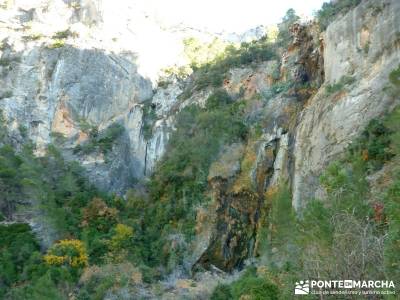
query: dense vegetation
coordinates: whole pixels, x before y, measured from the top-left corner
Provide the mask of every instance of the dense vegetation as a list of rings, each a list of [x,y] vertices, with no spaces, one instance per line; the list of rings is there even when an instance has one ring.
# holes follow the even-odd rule
[[[300,278],[352,278],[362,280],[366,278],[377,280],[392,280],[399,283],[400,277],[399,258],[400,248],[398,242],[400,238],[400,166],[395,163],[400,157],[399,131],[400,127],[400,107],[381,121],[372,120],[363,133],[350,147],[342,159],[332,163],[321,177],[321,181],[328,194],[326,203],[316,199],[309,201],[301,216],[296,216],[291,205],[291,195],[285,185],[266,193],[264,210],[259,233],[260,243],[258,251],[260,258],[257,273],[247,272],[237,281],[229,285],[221,285],[214,291],[212,299],[238,299],[244,295],[251,295],[257,291],[270,292],[271,288],[262,289],[263,284],[271,283],[277,285],[282,299],[291,299],[294,283]],[[382,168],[385,163],[390,166],[390,181],[384,183],[378,194],[373,194],[366,179],[368,175]],[[246,287],[239,284],[247,281],[251,273],[255,286],[250,291],[246,290],[250,283]],[[264,294],[262,299],[275,299]],[[256,284],[260,278],[266,279]]]
[[[99,192],[85,179],[81,168],[75,164],[65,162],[55,147],[50,145],[46,157],[37,158],[33,155],[31,146],[27,145],[19,154],[9,145],[5,144],[0,149],[0,201],[3,220],[8,220],[12,214],[33,215],[33,220],[49,232],[45,233],[51,235],[53,228],[56,234],[53,238],[57,240],[44,254],[40,249],[38,242],[28,225],[22,224],[0,225],[0,248],[1,252],[0,263],[0,297],[15,299],[65,299],[75,288],[80,278],[85,275],[84,285],[79,288],[78,299],[97,299],[102,299],[109,288],[122,283],[117,267],[120,262],[126,262],[121,268],[130,267],[124,275],[125,284],[129,284],[132,276],[143,273],[143,279],[148,280],[157,278],[151,273],[147,273],[142,263],[141,240],[132,227],[136,224],[134,216],[139,213],[138,208],[132,204],[132,200],[125,201],[119,198]],[[99,275],[103,273],[94,269],[87,269],[88,265],[110,267],[110,277]],[[136,266],[143,266],[143,272],[131,265],[128,261],[134,262]],[[30,206],[29,199],[35,202],[37,209]]]
[[[140,197],[132,197],[129,201],[137,201],[136,205],[144,209],[144,214],[140,216],[142,230],[140,235],[144,238],[147,260],[149,265],[155,266],[161,263],[171,268],[179,262],[187,238],[189,239],[194,235],[195,206],[208,201],[205,192],[207,185],[208,170],[211,164],[216,158],[223,145],[242,140],[246,138],[247,129],[242,117],[243,102],[234,102],[224,90],[218,90],[208,98],[205,109],[192,105],[182,110],[178,116],[176,130],[172,135],[165,157],[158,167],[149,185],[150,195],[145,205]],[[175,243],[170,238],[174,236],[183,234],[179,247],[175,249],[170,245]]]
[[[111,290],[118,299],[118,292],[131,289],[137,283],[153,283],[182,265],[195,234],[196,208],[209,202],[208,184],[207,180],[210,167],[226,145],[239,142],[247,145],[255,127],[259,138],[262,126],[246,115],[246,105],[251,105],[251,100],[233,99],[221,86],[229,69],[278,58],[279,50],[290,42],[289,27],[299,19],[290,9],[280,25],[277,41],[273,42],[266,38],[236,47],[227,47],[223,53],[214,48],[217,57],[210,62],[208,57],[191,65],[195,72],[190,92],[211,87],[213,91],[203,107],[193,104],[182,109],[177,115],[176,130],[171,135],[167,153],[158,165],[154,174],[143,190],[132,190],[123,198],[101,192],[90,184],[77,164],[65,161],[55,146],[50,145],[45,156],[36,158],[33,146],[28,143],[17,151],[7,139],[6,130],[0,121],[0,221],[12,221],[10,216],[29,217],[38,227],[46,229],[52,243],[45,249],[41,249],[37,238],[26,223],[0,224],[0,298],[17,299],[103,299]],[[210,298],[215,300],[230,299],[292,299],[294,282],[300,278],[364,278],[400,280],[399,254],[400,224],[400,167],[393,162],[400,158],[400,108],[383,119],[371,121],[363,133],[349,148],[344,157],[328,166],[320,180],[327,192],[326,202],[311,198],[300,215],[296,215],[292,208],[290,191],[286,184],[266,192],[259,222],[256,251],[259,268],[249,267],[241,277],[229,284],[218,285]],[[123,135],[123,127],[115,124],[101,132],[82,121],[81,127],[88,135],[88,141],[75,149],[75,153],[109,152],[116,140]],[[338,1],[324,6],[319,15],[321,26],[325,26],[338,14],[355,5],[359,1]],[[390,179],[378,192],[372,191],[366,178],[384,166],[390,168]],[[144,105],[145,123],[143,129],[145,138],[150,137],[152,125],[156,117],[150,102]],[[326,93],[337,93],[355,82],[353,77],[343,77],[336,83],[327,86]],[[253,152],[250,160],[245,156],[241,163],[241,170],[250,172],[256,156]],[[277,83],[270,88],[273,95],[288,89],[292,83]],[[399,68],[390,73],[389,78],[393,85],[399,85]],[[67,33],[59,33],[59,39]],[[21,134],[27,129],[20,127]]]
[[[254,267],[249,267],[245,272],[240,278],[229,285],[224,284],[218,285],[211,296],[210,300],[236,300],[243,299],[262,300],[266,299],[273,300],[278,300],[280,294],[277,285],[273,284],[266,275],[265,270],[261,269],[258,270]]]
[[[0,185],[1,193],[0,197],[1,211],[5,214],[1,218],[7,220],[15,211],[22,215],[33,215],[33,220],[51,232],[50,228],[57,232],[57,237],[70,240],[74,238],[84,240],[89,246],[89,253],[95,261],[94,249],[91,245],[96,236],[85,236],[85,230],[82,231],[82,208],[89,204],[94,197],[105,197],[108,202],[112,199],[104,195],[91,186],[83,176],[81,168],[75,164],[65,162],[59,153],[53,146],[49,146],[47,156],[38,158],[33,155],[33,148],[28,143],[18,154],[10,145],[4,144],[0,149]],[[31,232],[29,226],[23,224],[5,225],[0,225],[1,234],[0,245],[1,252],[0,269],[1,277],[0,284],[1,295],[14,299],[62,299],[62,291],[67,291],[76,281],[84,264],[72,264],[67,266],[55,263],[53,259],[44,260],[36,239]],[[29,208],[33,201],[38,209]],[[58,253],[57,248],[51,248],[49,255],[54,251]],[[68,252],[74,251],[72,246]],[[81,249],[85,248],[82,243]]]
[[[2,276],[1,286],[2,296],[14,299],[63,299],[74,290],[80,278],[79,299],[102,299],[109,289],[116,285],[129,285],[134,277],[140,273],[138,281],[155,281],[181,263],[188,242],[193,238],[196,206],[209,200],[206,192],[208,171],[211,164],[217,157],[224,145],[247,139],[248,127],[243,116],[245,106],[242,101],[234,100],[223,90],[215,89],[203,109],[194,104],[184,108],[177,116],[176,130],[172,135],[167,154],[156,170],[148,185],[148,196],[134,190],[127,194],[126,200],[102,193],[90,185],[77,164],[66,162],[55,146],[49,145],[45,157],[36,157],[33,153],[35,149],[28,143],[18,152],[8,142],[5,127],[0,129],[0,197],[1,219],[8,220],[15,214],[33,216],[33,220],[50,235],[54,244],[44,252],[39,249],[38,242],[27,225],[1,225],[5,238],[1,240],[2,258],[0,268]],[[193,66],[199,79],[195,82],[199,90],[212,82],[211,86],[218,87],[222,82],[222,77],[231,67],[275,58],[275,54],[266,39],[243,45],[238,49],[233,47],[226,50],[228,54],[204,66]],[[117,124],[100,132],[83,120],[79,126],[88,135],[88,140],[74,149],[75,153],[87,154],[96,151],[106,154],[111,150],[113,144],[123,133],[123,128]],[[154,111],[150,105],[145,105],[146,122],[144,130],[145,137],[151,135],[151,126],[154,119]],[[14,258],[16,246],[27,251],[20,251],[20,256]],[[120,275],[122,268],[127,268],[124,276]],[[62,140],[62,136],[54,136],[54,140]],[[102,274],[105,268],[109,275]]]
[[[152,281],[162,276],[156,266],[163,265],[168,269],[175,268],[184,252],[185,240],[193,235],[194,206],[207,200],[205,194],[207,171],[209,166],[222,144],[246,138],[246,127],[240,120],[240,102],[233,102],[220,90],[210,97],[205,109],[194,106],[185,108],[180,117],[181,131],[174,135],[169,154],[160,166],[150,185],[151,200],[137,193],[129,193],[126,201],[102,194],[88,184],[81,174],[80,168],[63,160],[54,147],[50,147],[47,157],[35,158],[30,147],[17,154],[10,146],[3,145],[1,149],[1,188],[8,191],[1,196],[5,219],[15,208],[22,212],[23,208],[15,206],[17,194],[35,193],[48,214],[45,219],[54,220],[61,239],[44,253],[40,251],[38,242],[27,225],[19,224],[0,226],[0,262],[2,295],[14,299],[62,299],[73,290],[80,277],[81,283],[77,299],[101,299],[110,288],[116,285],[128,285],[136,275],[146,281]],[[211,299],[240,299],[244,294],[256,299],[291,297],[294,279],[303,278],[332,277],[371,278],[400,280],[398,264],[400,229],[400,170],[394,165],[392,181],[377,200],[368,201],[370,192],[366,176],[399,157],[400,108],[381,121],[374,119],[341,160],[331,164],[320,179],[328,192],[329,206],[317,200],[310,201],[301,217],[296,217],[291,207],[290,192],[283,186],[266,194],[258,251],[261,263],[257,269],[249,269],[241,278],[228,285],[219,285]],[[179,244],[168,238],[182,233],[186,234]],[[360,264],[361,253],[367,258],[367,264]],[[344,259],[352,261],[350,270],[344,261],[337,266]]]
[[[329,94],[333,94],[337,92],[342,91],[346,86],[350,86],[351,84],[355,82],[355,78],[350,76],[342,76],[338,81],[338,82],[332,84],[328,84],[326,87],[326,93]]]
[[[208,87],[220,87],[227,76],[228,71],[233,68],[245,65],[247,66],[265,61],[274,60],[279,60],[281,50],[287,47],[291,39],[289,29],[292,24],[299,20],[293,9],[289,9],[279,25],[279,31],[276,41],[266,35],[262,38],[251,42],[242,42],[239,47],[231,44],[226,46],[223,51],[219,51],[212,60],[196,59],[192,62],[192,68],[195,72],[193,78],[193,84],[189,86],[183,94],[183,97],[189,97],[194,90],[201,90]],[[193,54],[188,56],[192,58]]]
[[[400,64],[397,68],[390,72],[389,77],[390,82],[395,86],[398,87],[400,87]]]
[[[323,7],[317,12],[317,17],[321,30],[325,30],[331,22],[333,22],[337,17],[346,13],[351,9],[358,5],[363,0],[339,0],[326,2],[321,6]]]
[[[121,207],[127,215],[130,209],[124,209],[124,202],[119,198],[100,192],[90,184],[84,176],[82,168],[75,163],[66,162],[56,148],[50,144],[44,157],[33,156],[33,147],[28,143],[18,153],[8,142],[5,128],[0,121],[1,132],[0,141],[0,195],[1,221],[10,220],[10,216],[28,216],[54,240],[58,240],[44,254],[40,249],[36,238],[28,225],[22,224],[0,225],[0,275],[0,297],[15,299],[65,299],[74,289],[86,265],[97,265],[125,260],[128,254],[125,249],[132,246],[134,233],[132,228],[124,224],[126,216],[120,213]],[[118,130],[110,129],[96,138],[100,145],[105,145],[104,149],[108,149],[111,137]],[[79,299],[88,299],[85,285],[80,290]],[[115,284],[118,278],[114,276],[112,283],[108,282],[108,288]],[[93,283],[89,276],[87,283],[89,291]]]
[[[144,138],[147,140],[152,137],[152,129],[154,125],[154,123],[157,119],[157,116],[154,108],[151,103],[147,102],[146,102],[143,107],[143,122],[142,129]]]
[[[243,65],[270,60],[278,58],[274,50],[273,44],[265,36],[264,38],[248,43],[242,43],[239,48],[232,45],[226,47],[224,53],[218,56],[212,61],[204,64],[200,66],[196,65],[193,66],[195,71],[194,80],[194,90],[201,90],[207,87],[218,87],[222,85],[223,81],[226,77],[229,69]],[[191,91],[190,89],[183,95],[189,96]]]
[[[17,299],[23,299],[25,295],[39,293],[39,288],[46,284],[50,286],[48,299],[58,299],[71,290],[87,265],[100,265],[129,261],[140,267],[145,281],[156,280],[160,275],[156,267],[161,265],[170,270],[180,263],[184,243],[193,236],[195,217],[195,205],[207,201],[206,194],[208,167],[217,156],[222,146],[246,138],[247,130],[241,115],[243,106],[241,102],[234,102],[225,91],[218,90],[208,98],[205,109],[194,105],[184,108],[178,117],[177,124],[178,131],[173,133],[167,155],[158,168],[156,174],[149,184],[150,194],[149,198],[133,192],[128,193],[126,202],[120,198],[102,194],[90,185],[83,176],[81,168],[75,164],[66,162],[54,146],[49,146],[46,157],[38,158],[34,156],[32,146],[26,145],[22,151],[17,153],[10,145],[5,144],[0,149],[0,171],[1,207],[7,219],[16,211],[23,214],[30,203],[20,203],[20,199],[32,199],[40,202],[39,207],[44,209],[45,215],[41,210],[26,213],[38,214],[35,220],[45,226],[54,227],[60,241],[52,246],[45,255],[39,251],[36,241],[26,225],[22,235],[19,225],[0,228],[9,236],[0,245],[5,255],[1,267],[6,279],[2,282],[4,293],[10,293]],[[102,133],[90,131],[90,149],[108,150],[115,137],[121,133],[117,127],[108,129]],[[176,248],[171,247],[171,236],[183,233],[182,243]],[[27,248],[20,257],[10,261],[9,256],[15,254],[14,247]],[[108,288],[114,284],[114,279],[110,279]],[[11,237],[17,241],[10,245]],[[46,299],[44,295],[36,299]]]
[[[113,124],[101,132],[98,132],[97,128],[86,124],[84,124],[84,128],[85,128],[89,138],[87,142],[77,145],[74,150],[74,153],[78,153],[81,152],[85,154],[91,153],[95,151],[99,151],[105,154],[111,150],[114,143],[124,132],[124,127],[119,124]]]
[[[0,226],[0,247],[1,251],[0,262],[0,270],[1,274],[0,281],[0,297],[4,297],[7,289],[15,283],[29,276],[27,266],[31,267],[29,261],[32,256],[32,262],[35,256],[40,256],[39,252],[40,250],[39,245],[31,231],[29,226],[25,224],[16,224],[8,226]]]

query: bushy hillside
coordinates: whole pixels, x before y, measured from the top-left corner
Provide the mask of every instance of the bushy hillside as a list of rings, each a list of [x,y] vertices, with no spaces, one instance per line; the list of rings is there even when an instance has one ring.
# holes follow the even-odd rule
[[[238,299],[292,299],[295,282],[305,279],[400,280],[400,141],[399,28],[395,27],[400,5],[393,0],[379,6],[371,1],[342,0],[323,5],[312,22],[302,23],[293,9],[289,10],[278,27],[279,34],[239,45],[209,45],[204,48],[193,40],[186,40],[186,54],[192,61],[184,70],[171,68],[154,90],[126,55],[76,48],[64,44],[72,32],[60,32],[53,47],[36,46],[25,56],[18,53],[7,42],[1,51],[1,81],[7,87],[0,100],[0,186],[0,299]],[[10,89],[28,65],[41,66],[40,81],[20,79],[15,96]],[[307,295],[306,299],[320,299],[315,295]],[[381,32],[386,32],[385,41],[381,41]],[[69,3],[74,11],[82,8]],[[396,299],[392,294],[382,299]]]

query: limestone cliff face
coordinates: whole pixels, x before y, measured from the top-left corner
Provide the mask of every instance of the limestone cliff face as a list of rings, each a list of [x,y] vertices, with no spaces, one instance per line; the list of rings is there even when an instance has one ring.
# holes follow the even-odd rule
[[[323,192],[319,187],[318,178],[323,168],[333,159],[338,156],[351,141],[366,125],[372,119],[378,117],[391,110],[399,101],[399,97],[386,93],[384,87],[388,85],[388,75],[398,64],[400,60],[400,41],[399,37],[400,25],[400,3],[396,1],[363,1],[359,6],[334,22],[328,27],[324,35],[324,60],[325,82],[316,95],[308,100],[305,107],[299,116],[299,120],[295,133],[293,185],[293,204],[296,209],[301,208],[307,199],[323,196]],[[331,94],[327,93],[325,87],[340,82],[346,76],[354,78],[353,83],[347,85],[343,91]]]
[[[1,43],[0,90],[0,105],[16,148],[24,140],[19,129],[25,128],[28,136],[36,146],[38,155],[43,155],[47,144],[56,143],[67,159],[78,160],[85,168],[91,181],[103,189],[123,194],[126,190],[151,172],[164,150],[172,123],[170,112],[182,89],[177,82],[167,87],[154,90],[156,74],[162,67],[171,64],[171,57],[177,58],[182,46],[168,33],[163,31],[154,20],[148,20],[137,3],[132,3],[125,11],[118,6],[101,1],[11,1],[6,10],[1,10],[2,25],[0,36]],[[90,131],[102,133],[115,124],[121,125],[125,130],[114,142],[111,151],[74,151],[76,147],[90,144]],[[161,56],[146,57],[159,46],[149,44],[146,33],[152,34],[158,43],[165,41],[176,48],[174,53]],[[153,134],[144,137],[145,107],[150,107],[156,117],[149,126]],[[135,45],[123,43],[128,40],[136,40]],[[120,16],[118,20],[112,19],[116,15]]]
[[[140,135],[142,114],[140,106],[143,101],[150,99],[153,93],[151,82],[137,73],[137,68],[134,62],[125,56],[107,54],[99,50],[83,50],[66,46],[58,49],[35,48],[16,54],[10,51],[9,55],[3,52],[2,59],[18,59],[18,63],[11,62],[9,66],[3,66],[2,86],[12,91],[12,95],[2,100],[0,106],[10,126],[15,129],[15,135],[18,139],[18,127],[26,127],[29,136],[36,144],[39,155],[43,152],[46,145],[54,141],[52,137],[56,133],[62,134],[66,140],[61,146],[67,156],[71,156],[73,147],[80,143],[85,143],[87,139],[83,129],[83,123],[101,131],[114,123],[121,123],[128,131],[114,146],[115,158],[108,167],[104,167],[104,158],[94,153],[89,156],[77,157],[88,170],[92,180],[100,186],[118,191],[126,187],[126,183],[117,179],[143,176],[145,167],[146,143]]]

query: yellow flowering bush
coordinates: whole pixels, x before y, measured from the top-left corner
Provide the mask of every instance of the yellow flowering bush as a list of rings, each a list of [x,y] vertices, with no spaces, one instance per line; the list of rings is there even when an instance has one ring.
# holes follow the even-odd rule
[[[110,244],[111,248],[115,250],[120,250],[118,249],[122,248],[127,245],[132,238],[133,236],[133,229],[130,227],[126,225],[122,224],[117,224],[114,230],[116,232],[115,233],[111,239]]]
[[[113,231],[113,235],[111,239],[108,244],[109,248],[108,258],[114,262],[121,262],[125,259],[128,254],[128,249],[132,244],[132,239],[134,235],[133,228],[123,224],[117,224]]]
[[[54,265],[58,266],[62,265],[66,265],[70,266],[74,268],[83,267],[88,264],[88,256],[84,244],[79,240],[72,239],[70,240],[62,240],[53,245],[49,249],[44,257],[44,261],[49,265]]]

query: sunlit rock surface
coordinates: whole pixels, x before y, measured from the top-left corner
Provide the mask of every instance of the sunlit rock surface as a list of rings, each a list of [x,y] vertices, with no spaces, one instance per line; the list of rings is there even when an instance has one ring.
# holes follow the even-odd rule
[[[319,176],[323,168],[342,151],[363,129],[371,119],[378,117],[389,111],[399,102],[399,98],[385,92],[384,87],[388,85],[388,75],[398,64],[400,60],[400,17],[400,1],[384,1],[378,4],[374,1],[363,1],[359,6],[334,22],[327,29],[324,39],[324,61],[325,83],[314,97],[309,99],[306,106],[299,116],[299,123],[296,129],[294,152],[295,162],[293,178],[293,204],[295,208],[302,208],[306,199],[321,196],[319,185]],[[338,94],[328,95],[325,89],[325,85],[337,83],[344,76],[354,77],[353,83]]]

